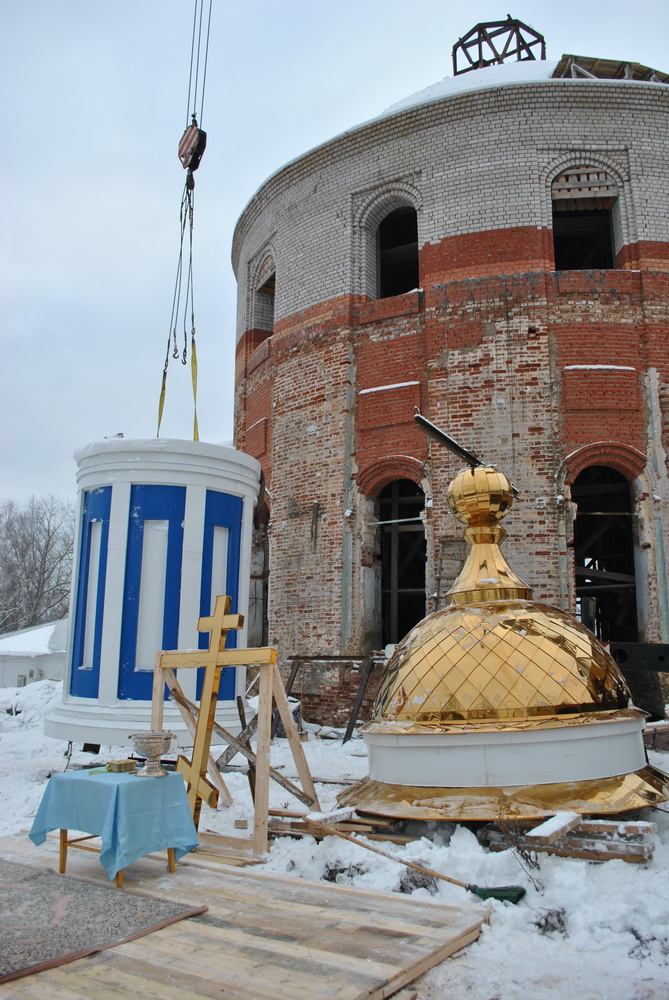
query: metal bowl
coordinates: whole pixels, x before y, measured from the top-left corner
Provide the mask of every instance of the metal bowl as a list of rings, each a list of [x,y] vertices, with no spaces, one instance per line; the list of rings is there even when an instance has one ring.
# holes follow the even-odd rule
[[[169,772],[163,768],[160,762],[161,755],[168,751],[175,734],[165,731],[149,731],[129,736],[134,748],[139,755],[146,758],[144,766],[136,772],[137,776],[156,777],[166,776]]]

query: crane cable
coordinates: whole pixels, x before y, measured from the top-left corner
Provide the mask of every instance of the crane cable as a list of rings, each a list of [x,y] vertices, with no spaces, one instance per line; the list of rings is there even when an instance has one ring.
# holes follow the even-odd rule
[[[206,145],[206,133],[199,127],[197,112],[198,89],[202,70],[201,96],[199,121],[202,122],[206,81],[212,6],[213,0],[209,1],[204,54],[202,54],[204,0],[194,0],[194,10],[187,105],[186,128],[179,145],[179,158],[187,174],[180,206],[180,245],[158,409],[157,438],[159,434],[164,410],[168,371],[170,358],[179,359],[184,367],[188,362],[188,322],[190,318],[190,356],[194,414],[193,419],[193,441],[199,441],[199,433],[197,413],[197,364],[193,272],[194,172],[198,167]],[[186,272],[184,278],[184,250],[186,231],[188,231],[188,256]],[[181,315],[183,330],[183,346],[179,348],[177,330]],[[193,101],[191,110],[191,94]]]

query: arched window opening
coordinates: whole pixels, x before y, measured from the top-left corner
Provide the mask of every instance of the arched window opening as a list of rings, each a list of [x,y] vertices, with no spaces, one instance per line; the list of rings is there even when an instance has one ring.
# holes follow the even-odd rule
[[[381,636],[383,645],[399,642],[410,629],[425,616],[425,569],[426,547],[424,526],[421,516],[425,503],[423,491],[412,480],[402,479],[388,484],[380,493],[379,502],[381,581],[381,613],[382,621]]]
[[[276,277],[273,271],[257,289],[254,298],[254,317],[253,321],[254,329],[266,333],[265,338],[259,338],[259,342],[273,333],[274,323]]]
[[[579,505],[574,527],[577,616],[602,642],[636,643],[640,640],[637,613],[632,501],[629,483],[621,473],[605,466],[590,466],[578,475],[571,488],[572,499]],[[621,662],[621,667],[636,705],[649,713],[653,719],[664,717],[664,703],[657,674],[650,671],[627,670]]]
[[[382,220],[378,228],[379,298],[399,295],[417,288],[419,283],[417,216],[416,210],[411,207],[402,207],[393,211]]]
[[[614,211],[618,198],[618,190],[615,181],[605,170],[586,167],[576,167],[563,172],[552,182],[553,229],[555,264],[556,270],[599,269],[612,269],[615,265],[614,234]]]
[[[621,473],[605,466],[590,466],[579,474],[571,488],[572,499],[579,506],[574,528],[574,546],[577,610],[578,618],[603,642],[618,641],[637,642],[638,638],[631,495],[629,483]]]
[[[265,504],[255,521],[252,541],[248,623],[248,646],[268,646],[268,604],[269,582],[269,512]]]

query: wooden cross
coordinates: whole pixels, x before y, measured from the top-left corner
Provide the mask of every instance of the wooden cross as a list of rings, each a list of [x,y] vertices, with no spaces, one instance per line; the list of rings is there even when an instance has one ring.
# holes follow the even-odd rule
[[[160,651],[156,654],[152,702],[151,729],[159,731],[163,729],[164,689],[165,682],[173,695],[183,694],[176,675],[178,669],[203,667],[205,671],[199,710],[196,716],[175,698],[193,741],[193,751],[190,762],[185,757],[179,756],[177,768],[188,783],[188,799],[196,827],[199,823],[202,800],[215,807],[220,793],[226,805],[231,805],[232,798],[209,753],[222,667],[231,664],[230,657],[236,650],[225,650],[227,630],[243,628],[244,616],[229,614],[231,599],[227,596],[218,596],[213,615],[198,619],[198,631],[210,631],[208,650]],[[206,775],[209,769],[214,783],[207,780]]]
[[[243,628],[244,616],[229,614],[230,597],[220,595],[216,600],[214,615],[198,619],[198,631],[210,631],[209,650],[161,651],[156,653],[152,701],[151,730],[159,731],[163,729],[164,687],[166,683],[194,740],[191,761],[179,756],[178,769],[188,783],[188,799],[196,827],[199,823],[202,800],[215,807],[219,792],[228,806],[233,800],[210,752],[213,730],[238,752],[256,760],[256,787],[253,836],[250,840],[207,835],[206,840],[234,841],[236,846],[251,848],[254,854],[263,854],[268,848],[269,781],[272,777],[283,785],[290,784],[270,767],[272,708],[275,700],[290,745],[302,787],[300,798],[316,811],[320,808],[317,795],[277,664],[277,649],[270,647],[225,650],[227,630]],[[260,667],[257,751],[255,755],[214,721],[222,667],[253,664]],[[203,666],[205,670],[199,709],[184,696],[175,670]]]

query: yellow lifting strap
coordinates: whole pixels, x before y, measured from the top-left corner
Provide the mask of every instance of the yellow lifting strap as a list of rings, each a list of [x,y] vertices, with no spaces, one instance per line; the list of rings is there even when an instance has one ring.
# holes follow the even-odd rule
[[[160,428],[161,426],[164,408],[166,391],[167,371],[167,367],[165,367],[163,371],[161,388],[159,400],[158,415],[158,421],[156,437],[160,437]]]
[[[199,442],[199,432],[197,412],[197,376],[198,372],[196,348],[194,335],[191,339],[191,373],[193,396],[193,405],[194,409],[193,416],[193,441]]]

